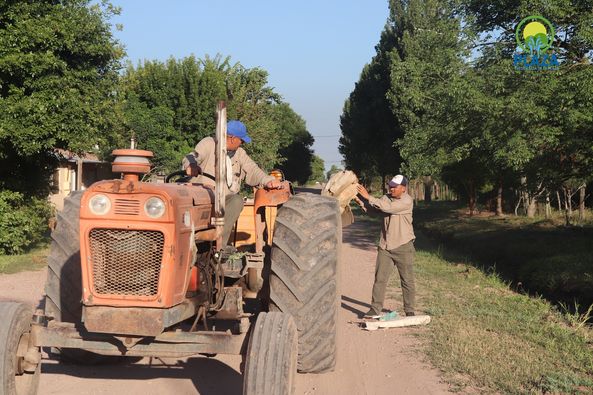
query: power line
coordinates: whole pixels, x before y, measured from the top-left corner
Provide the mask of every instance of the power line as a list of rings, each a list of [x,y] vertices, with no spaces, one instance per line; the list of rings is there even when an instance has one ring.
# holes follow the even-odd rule
[[[341,137],[341,135],[324,135],[316,136],[318,135],[313,135],[313,137],[318,138],[318,137],[322,138],[331,137]]]

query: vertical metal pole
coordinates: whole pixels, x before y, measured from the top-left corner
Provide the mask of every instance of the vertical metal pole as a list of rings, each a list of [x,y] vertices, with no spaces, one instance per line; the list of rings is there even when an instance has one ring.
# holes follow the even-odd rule
[[[218,251],[224,247],[222,237],[224,222],[226,186],[226,161],[227,151],[226,147],[227,125],[226,105],[224,101],[220,101],[217,106],[216,146],[215,169],[215,217],[213,221],[216,228],[217,239],[216,240]]]
[[[82,175],[83,169],[83,159],[79,156],[78,155],[77,162],[76,181],[76,190],[78,191],[82,189],[82,179],[83,173]]]

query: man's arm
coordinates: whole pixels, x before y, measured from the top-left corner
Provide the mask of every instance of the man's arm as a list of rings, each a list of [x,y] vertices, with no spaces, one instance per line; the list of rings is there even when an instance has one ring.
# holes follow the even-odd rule
[[[185,170],[187,175],[194,177],[196,177],[203,172],[200,166],[198,165],[195,154],[193,152],[188,154],[183,158],[182,163],[182,170]]]
[[[371,196],[368,201],[372,206],[385,213],[390,214],[407,214],[412,213],[413,205],[413,201],[408,195],[404,195],[399,199],[389,199],[386,195],[379,199]]]
[[[412,213],[413,205],[413,200],[409,196],[405,194],[399,199],[389,199],[386,195],[379,199],[371,196],[363,185],[358,184],[357,189],[360,196],[364,199],[368,201],[371,206],[387,214],[405,214]]]
[[[240,158],[242,170],[245,172],[246,176],[245,182],[251,186],[260,186],[265,187],[269,189],[276,189],[281,187],[281,183],[274,177],[267,174],[243,151]]]
[[[195,177],[203,173],[202,164],[207,156],[213,154],[215,148],[215,144],[214,140],[210,137],[206,137],[198,142],[193,151],[188,154],[183,158],[182,163],[182,169],[185,170],[188,175]]]

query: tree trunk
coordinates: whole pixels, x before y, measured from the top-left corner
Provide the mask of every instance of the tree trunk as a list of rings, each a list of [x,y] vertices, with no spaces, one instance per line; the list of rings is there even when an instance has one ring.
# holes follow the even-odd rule
[[[473,216],[475,210],[476,202],[475,186],[473,180],[469,180],[468,185],[468,194],[469,214],[471,216]]]
[[[516,202],[514,212],[515,216],[518,216],[518,210],[522,202],[522,194],[519,190],[515,189],[513,189],[514,194],[516,199]]]
[[[563,188],[564,195],[565,215],[565,223],[567,226],[571,224],[571,220],[572,212],[570,201],[571,200],[570,193],[570,189],[566,187]]]
[[[550,195],[548,191],[546,193],[545,213],[545,218],[547,219],[551,218],[551,212]]]
[[[580,187],[579,200],[579,220],[582,221],[585,219],[585,207],[586,189],[586,185],[585,183]]]
[[[424,192],[424,198],[425,202],[430,203],[432,200],[432,187],[433,183],[432,178],[431,176],[424,176],[423,178]]]
[[[558,206],[558,211],[561,212],[562,210],[561,200],[559,191],[557,189],[556,193]]]
[[[502,180],[499,180],[496,202],[496,215],[498,216],[502,216],[503,214],[502,201],[503,187]]]
[[[537,199],[530,197],[529,203],[527,205],[527,217],[532,218],[534,218],[536,213],[537,205]]]
[[[521,195],[522,193],[522,200],[524,209],[524,213],[528,216],[529,208],[528,208],[530,204],[531,203],[529,194],[527,191],[527,185],[526,187],[527,182],[527,178],[523,176],[520,180],[522,188]]]

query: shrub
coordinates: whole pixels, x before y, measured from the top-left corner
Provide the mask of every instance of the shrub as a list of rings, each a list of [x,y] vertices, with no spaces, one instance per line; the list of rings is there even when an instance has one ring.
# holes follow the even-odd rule
[[[48,231],[48,221],[52,214],[52,210],[50,205],[45,199],[35,198],[25,198],[22,193],[6,190],[0,190],[0,254],[18,254],[42,240]]]

